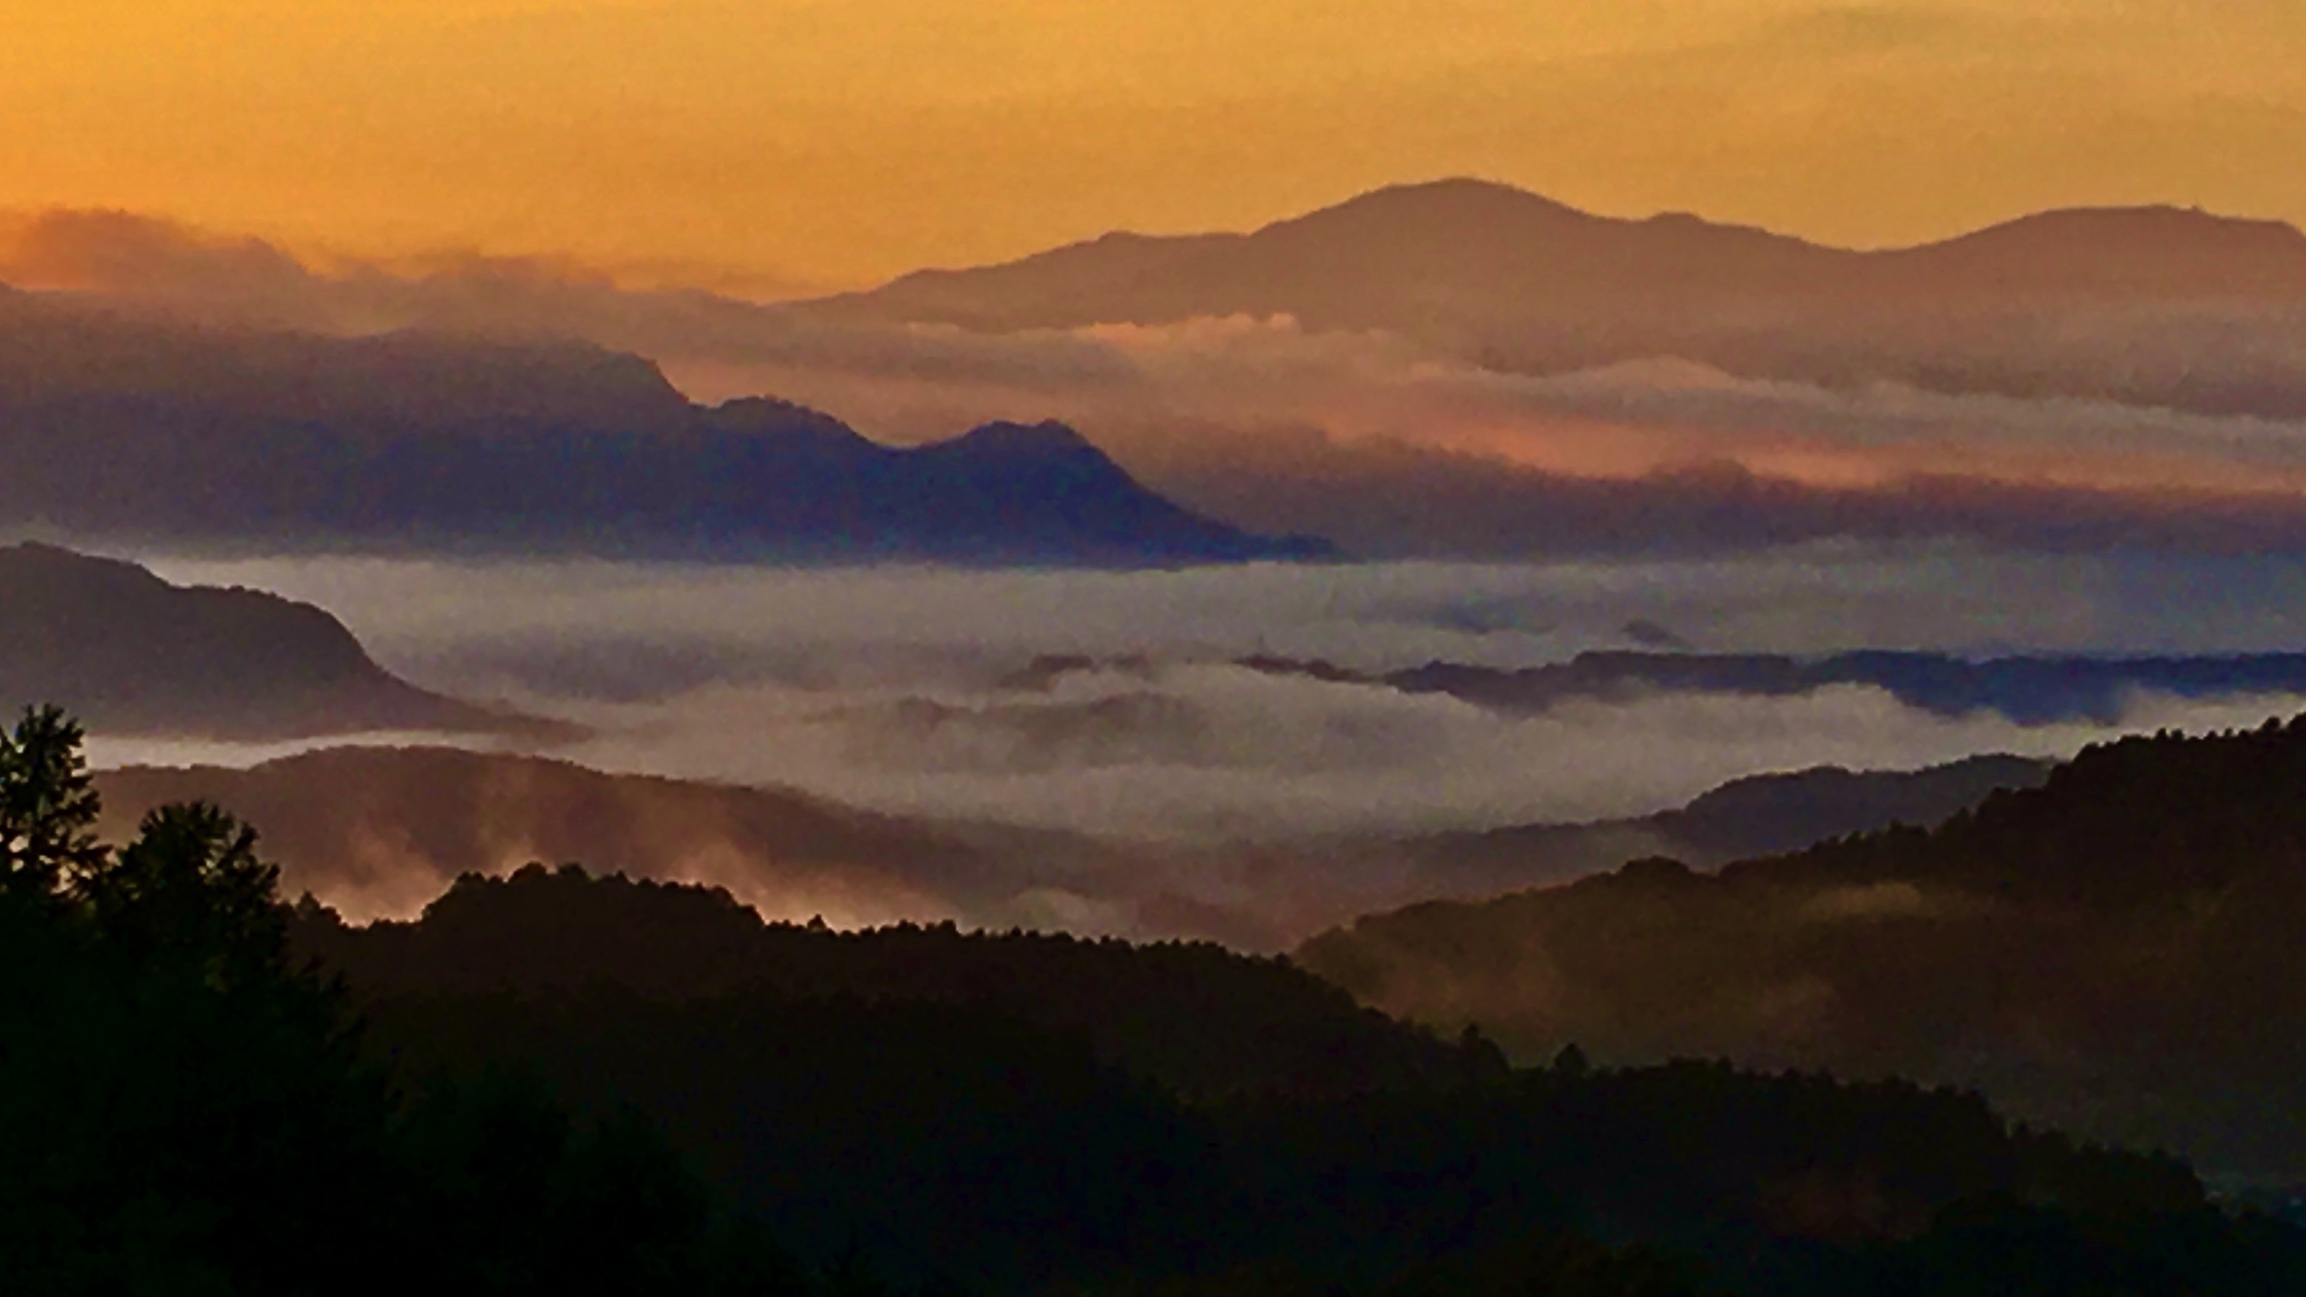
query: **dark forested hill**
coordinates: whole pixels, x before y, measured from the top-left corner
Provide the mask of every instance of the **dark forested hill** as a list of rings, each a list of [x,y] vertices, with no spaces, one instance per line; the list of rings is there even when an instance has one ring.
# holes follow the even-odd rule
[[[1289,966],[1214,949],[904,927],[852,933],[764,924],[722,893],[535,868],[502,882],[465,879],[417,922],[350,929],[307,905],[291,924],[297,947],[348,978],[372,1048],[409,1076],[472,1077],[511,1067],[541,1080],[579,1115],[637,1109],[807,1262],[999,1293],[1124,1287],[1191,1293],[1560,1291],[1626,1297],[1723,1292],[1789,1297],[1864,1291],[1998,1291],[2051,1264],[2077,1296],[2114,1277],[2156,1276],[2139,1292],[2253,1295],[2264,1278],[2302,1273],[2301,1238],[2269,1223],[2222,1218],[2184,1165],[2010,1128],[1973,1094],[1747,1074],[1707,1063],[1626,1072],[1590,1071],[1579,1058],[1515,1075],[1479,1036],[1448,1045],[1377,1016]]]
[[[1448,1027],[1476,1020],[1526,1057],[1578,1041],[1598,1057],[1630,1062],[1683,1054],[1974,1083],[2020,1111],[2128,1139],[2180,1146],[2218,1164],[2278,1174],[2306,1168],[2306,974],[2294,933],[2306,917],[2306,719],[2238,734],[2131,739],[2087,750],[2037,788],[1999,792],[1935,829],[1894,828],[1700,874],[1672,861],[1642,861],[1605,877],[1475,904],[1432,904],[1365,919],[1306,944],[1300,962],[1387,1010]]]
[[[59,700],[99,731],[247,739],[304,737],[365,731],[516,732],[545,738],[561,731],[551,724],[483,708],[418,689],[381,669],[342,624],[320,608],[252,590],[178,587],[129,562],[90,557],[36,543],[0,549],[0,698]]]
[[[1275,960],[1244,957],[1203,942],[1140,946],[1057,934],[963,932],[952,925],[906,925],[853,932],[766,922],[718,888],[591,877],[575,867],[547,871],[540,865],[499,880],[467,875],[412,922],[346,927],[317,910],[296,931],[301,947],[346,973],[363,997],[506,992],[529,997],[608,988],[655,1000],[693,1000],[746,991],[799,1002],[843,998],[984,1008],[1089,1039],[1102,1059],[1154,1082],[1192,1093],[1353,1091],[1377,1085],[1482,1073],[1494,1063],[1358,1007],[1338,989]]]
[[[1337,1294],[1341,1297],[1843,1297],[1847,1294],[2271,1297],[2306,1287],[2306,1233],[2259,1215],[2218,1210],[2185,1164],[2009,1126],[1974,1093],[1738,1072],[1720,1063],[1597,1071],[1578,1050],[1520,1074],[1473,1032],[1452,1046],[1384,1019],[1287,965],[1215,950],[905,928],[853,934],[768,926],[722,893],[543,870],[459,884],[417,923],[353,930],[309,901],[283,906],[253,830],[210,805],[158,807],[118,849],[89,834],[101,813],[71,721],[45,708],[0,738],[0,1274],[31,1293],[676,1293],[800,1297],[949,1293]]]
[[[816,411],[760,399],[708,409],[688,404],[646,360],[564,343],[530,345],[405,335],[350,339],[195,327],[108,315],[26,293],[0,298],[0,527],[40,526],[73,535],[231,547],[615,554],[812,561],[931,560],[994,564],[1162,565],[1328,556],[1318,540],[1258,537],[1180,507],[1148,490],[1078,434],[1059,425],[998,425],[918,450],[877,444]]]

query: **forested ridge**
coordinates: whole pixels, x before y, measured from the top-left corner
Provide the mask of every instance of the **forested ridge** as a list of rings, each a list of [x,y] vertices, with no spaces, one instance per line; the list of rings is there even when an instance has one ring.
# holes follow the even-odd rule
[[[855,934],[764,923],[720,892],[553,869],[462,882],[416,922],[349,928],[313,903],[285,904],[251,830],[210,806],[156,809],[124,848],[100,847],[76,728],[55,712],[32,712],[0,744],[0,1043],[0,1265],[23,1292],[361,1292],[1442,1294],[2272,1294],[2306,1289],[2306,1235],[2268,1218],[2219,1210],[2184,1163],[2013,1126],[1974,1093],[1687,1062],[1629,1070],[1592,1066],[1579,1049],[1515,1072],[1478,1032],[1442,1040],[1370,1013],[1289,965],[1196,945],[1154,946],[911,926]]]
[[[1306,943],[1298,959],[1379,1008],[1439,1026],[1476,1019],[1518,1056],[1538,1059],[1573,1038],[1604,1060],[1630,1064],[1685,1054],[1732,1057],[1754,1066],[1819,1068],[1977,1085],[2025,1114],[2128,1142],[2169,1144],[2237,1170],[2279,1175],[2306,1169],[2306,962],[2295,934],[2306,917],[2306,717],[2194,738],[2167,732],[2094,746],[2054,769],[2039,788],[2003,790],[1933,828],[1898,826],[1702,873],[1665,860],[1637,861],[1612,874],[1474,904],[1434,903],[1369,918]]]

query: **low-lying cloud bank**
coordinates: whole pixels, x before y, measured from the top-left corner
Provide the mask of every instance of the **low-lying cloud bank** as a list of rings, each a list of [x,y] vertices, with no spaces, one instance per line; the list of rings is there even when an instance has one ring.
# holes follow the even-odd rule
[[[1482,566],[1407,564],[1140,572],[800,571],[582,563],[455,565],[367,560],[148,561],[170,578],[260,586],[338,609],[382,663],[424,684],[588,724],[592,737],[548,754],[608,771],[783,789],[754,798],[603,785],[563,770],[447,771],[396,783],[337,773],[251,804],[290,831],[276,844],[318,864],[291,879],[361,913],[406,912],[459,868],[510,869],[535,856],[725,884],[781,916],[855,922],[942,918],[1150,936],[1199,935],[1273,949],[1357,914],[1437,896],[1479,896],[1592,871],[1674,846],[1649,828],[1473,844],[1419,843],[1423,835],[1645,815],[1747,774],[1820,766],[1906,770],[1990,751],[2056,757],[2120,732],[2243,726],[2306,708],[2306,699],[2269,693],[2190,700],[2132,691],[2103,718],[2023,725],[1991,712],[1947,715],[1853,684],[1787,695],[1622,691],[1517,712],[1359,679],[1253,669],[1234,660],[1264,651],[1375,673],[1441,659],[1520,667],[1668,639],[1702,650],[1813,653],[1863,644],[1978,652],[2235,652],[2286,647],[2306,635],[2306,568],[2277,560],[2135,559],[1839,547],[1735,558]],[[249,766],[300,749],[98,737],[98,763]],[[1095,659],[1063,672],[1032,667],[1051,653]]]
[[[1149,841],[1212,843],[1419,833],[1636,816],[1670,808],[1739,775],[1829,764],[1859,769],[1911,769],[1990,751],[2056,758],[2110,734],[2239,726],[2306,709],[2301,697],[2247,697],[2206,701],[2139,695],[2112,726],[2081,721],[2024,727],[1992,715],[1946,718],[1901,704],[1881,690],[1848,686],[1787,698],[1668,693],[1626,702],[1577,701],[1539,716],[1508,717],[1447,698],[1405,696],[1379,687],[1276,678],[1237,668],[1207,666],[1082,679],[1049,696],[1026,699],[873,694],[834,697],[769,688],[712,688],[644,709],[582,708],[574,713],[614,736],[569,750],[577,759],[609,768],[795,787],[844,803],[915,816],[983,820]]]
[[[575,337],[653,358],[692,396],[711,399],[767,392],[827,409],[875,436],[917,442],[995,419],[1068,419],[1160,488],[1244,526],[1327,535],[1362,554],[1518,555],[1628,549],[1749,547],[1824,537],[1968,537],[2047,548],[2147,547],[2243,552],[2306,550],[2306,309],[2193,303],[2038,307],[2030,314],[1859,328],[1870,364],[1851,360],[1848,321],[1700,323],[1692,337],[1536,372],[1509,372],[1391,331],[1312,331],[1283,316],[985,333],[682,292],[629,290],[558,267],[469,261],[420,274],[361,264],[316,270],[258,242],[221,240],[119,214],[49,213],[0,238],[0,278],[209,321],[350,334],[416,327],[501,340]]]
[[[1838,687],[1783,697],[1657,693],[1576,699],[1527,716],[1363,682],[1271,674],[1231,664],[1261,651],[1379,672],[1441,659],[1516,668],[1672,636],[1701,650],[1815,653],[1862,644],[1975,652],[2233,652],[2285,647],[2306,633],[2305,573],[2272,561],[2068,559],[1921,550],[1809,550],[1747,559],[1480,566],[1267,567],[1158,573],[1014,573],[892,569],[811,572],[577,564],[446,565],[377,561],[153,562],[173,578],[264,586],[338,609],[384,663],[428,685],[588,723],[598,737],[558,753],[610,769],[784,785],[874,810],[1183,841],[1409,833],[1649,813],[1742,774],[1823,764],[1904,769],[1991,750],[2056,756],[2118,729],[2253,723],[2292,705],[2287,698],[2128,698],[2113,720],[2027,726],[1993,714],[1939,716],[1874,688]],[[1046,654],[1082,654],[1104,665],[1020,688],[1018,674]]]
[[[215,798],[264,828],[291,886],[357,916],[411,914],[467,869],[500,874],[537,859],[726,886],[771,915],[853,924],[954,919],[971,925],[1051,927],[1144,938],[1201,937],[1272,950],[1364,913],[1440,898],[1474,899],[1611,868],[1631,858],[1691,851],[1663,822],[1616,824],[1479,841],[1444,836],[1505,826],[1629,819],[1677,806],[1734,777],[1825,765],[1910,770],[1993,750],[2057,758],[2115,734],[2238,727],[2306,709],[2306,698],[2133,699],[2117,723],[2018,726],[1991,716],[1952,720],[1905,707],[1878,690],[1843,688],[1790,699],[1670,694],[1621,703],[1587,702],[1522,719],[1376,688],[1275,678],[1239,668],[1197,667],[1077,681],[1056,695],[1025,700],[715,688],[650,707],[582,707],[604,737],[556,753],[579,764],[458,760],[453,753],[330,753],[251,771],[132,771],[106,776],[116,818],[160,799]],[[99,763],[247,765],[278,750],[105,741],[93,746]]]

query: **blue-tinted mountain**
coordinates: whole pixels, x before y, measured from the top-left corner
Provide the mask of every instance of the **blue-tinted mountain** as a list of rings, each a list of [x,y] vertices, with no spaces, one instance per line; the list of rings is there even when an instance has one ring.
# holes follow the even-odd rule
[[[2192,699],[2306,694],[2306,653],[2109,656],[2066,654],[1971,658],[1933,651],[1862,650],[1815,656],[1607,650],[1580,653],[1568,661],[1515,669],[1442,661],[1385,672],[1364,671],[1323,661],[1255,654],[1233,664],[1264,673],[1441,695],[1504,712],[1537,714],[1574,701],[1626,702],[1665,694],[1727,694],[1784,698],[1849,685],[1880,689],[1908,706],[1950,718],[1991,712],[2023,725],[2076,721],[2116,724],[2136,694],[2154,693]],[[1065,675],[1122,667],[1143,670],[1143,660],[1049,654],[1009,676],[1004,686],[1042,692]]]
[[[2049,655],[1973,660],[1935,652],[1859,651],[1812,658],[1772,655],[1612,652],[1583,653],[1568,663],[1512,671],[1438,663],[1388,675],[1385,682],[1410,692],[1442,693],[1504,710],[1536,712],[1575,698],[1623,698],[1648,693],[1725,693],[1787,697],[1841,685],[1881,688],[1909,706],[1949,717],[1992,711],[2024,725],[2067,720],[2118,721],[2132,695],[2147,691],[2191,698],[2306,693],[2306,654],[2110,657]]]
[[[346,339],[206,328],[105,315],[33,294],[0,298],[0,529],[36,527],[71,536],[248,549],[323,548],[375,551],[549,553],[835,562],[891,560],[1000,564],[1141,566],[1329,557],[1330,547],[1316,539],[1256,536],[1161,499],[1074,431],[1056,424],[994,425],[951,441],[913,449],[876,443],[818,412],[768,399],[710,409],[689,404],[649,362],[575,343],[519,344],[407,335]]]

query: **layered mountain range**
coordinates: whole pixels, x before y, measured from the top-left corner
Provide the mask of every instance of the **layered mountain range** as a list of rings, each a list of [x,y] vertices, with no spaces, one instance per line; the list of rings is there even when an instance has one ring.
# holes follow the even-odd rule
[[[1476,1021],[1522,1057],[1546,1057],[1573,1041],[1596,1060],[1620,1063],[1688,1056],[1979,1086],[2019,1113],[2125,1142],[2177,1148],[2228,1169],[2287,1176],[2306,1164],[2297,926],[2306,911],[2301,790],[2306,788],[2306,718],[2198,738],[2165,733],[2090,748],[2034,786],[2000,791],[1933,828],[1892,827],[1705,872],[1665,857],[1637,861],[1606,875],[1472,903],[1435,902],[1363,919],[1307,942],[1296,958],[1374,1005],[1442,1027]]]
[[[810,302],[758,303],[487,264],[422,276],[368,266],[333,272],[134,217],[50,214],[106,256],[81,259],[77,291],[0,293],[0,433],[38,488],[0,502],[0,520],[63,509],[75,525],[367,548],[604,550],[696,556],[1161,564],[1318,551],[1277,537],[1321,535],[1355,554],[1518,556],[1671,547],[1751,547],[1826,537],[1964,537],[2033,548],[2204,548],[2255,553],[2306,548],[2305,459],[2271,422],[2306,417],[2306,236],[2286,225],[2163,207],[2050,211],[1923,247],[1855,251],[1677,214],[1630,220],[1589,214],[1507,186],[1456,179],[1384,189],[1250,232],[1166,237],[1119,233],[997,266],[918,272],[873,290]],[[759,410],[715,420],[637,356],[711,398],[775,391],[907,444],[986,422],[1058,418],[1085,431],[1140,484],[1246,536],[1160,525],[1152,535],[1077,535],[1078,518],[1030,516],[886,451],[828,481],[798,476]],[[794,495],[874,501],[899,476],[945,503],[940,524],[906,529],[897,503],[845,510],[873,539],[778,523]],[[207,511],[148,486],[172,477],[216,501]],[[1075,491],[1086,508],[1120,501],[1112,492]]]
[[[0,296],[0,526],[211,548],[510,553],[835,562],[887,560],[1130,566],[1330,557],[1318,539],[1259,537],[1187,510],[1149,491],[1072,429],[1054,423],[989,425],[950,441],[910,448],[874,443],[829,416],[774,400],[743,400],[708,409],[688,403],[648,361],[576,343],[518,344],[401,334],[354,338],[210,328],[112,314],[46,296]]]
[[[1943,391],[2090,396],[2209,412],[2306,414],[2297,311],[2306,305],[2306,234],[2288,225],[2163,206],[2047,211],[1935,244],[1872,251],[1837,248],[1682,213],[1628,220],[1594,215],[1509,186],[1463,179],[1390,187],[1250,232],[1166,237],[1118,233],[991,267],[917,272],[870,291],[821,300],[809,308],[834,318],[932,322],[990,331],[1168,323],[1209,316],[1293,317],[1310,330],[1388,330],[1501,370],[1547,374],[1669,356],[1744,375],[1795,378],[1840,386],[1890,380]]]
[[[1735,780],[1679,808],[1646,817],[1392,838],[1374,836],[1258,846],[1172,847],[962,821],[870,813],[786,789],[607,773],[553,758],[432,748],[353,747],[318,750],[240,769],[132,767],[101,772],[109,837],[125,838],[148,810],[176,801],[209,800],[262,827],[289,892],[308,892],[354,918],[414,914],[462,875],[500,876],[533,862],[579,861],[646,879],[707,882],[727,888],[768,915],[797,921],[817,915],[841,924],[948,918],[975,925],[1084,928],[1096,923],[1140,937],[1221,939],[1240,947],[1277,949],[1348,915],[1422,898],[1475,898],[1605,871],[1630,858],[1668,853],[1707,866],[1898,823],[1934,824],[1997,790],[2038,784],[2045,764],[2015,757],[1982,757],[1915,772],[1855,772],[1830,767]]]

